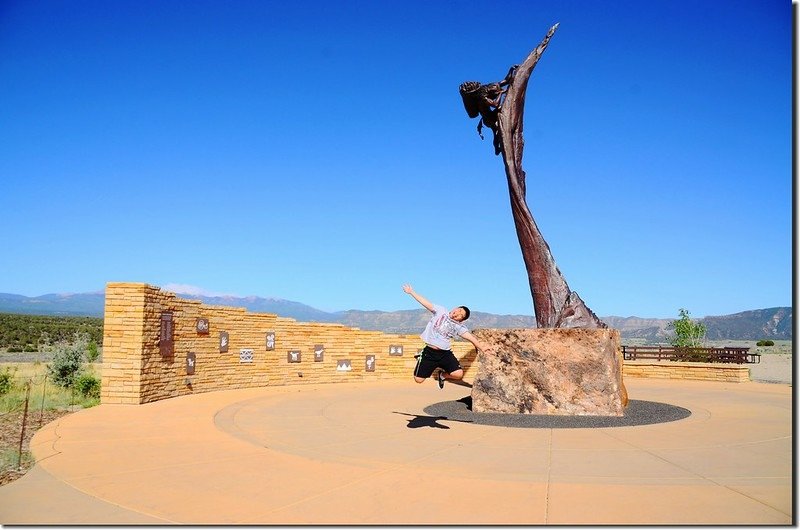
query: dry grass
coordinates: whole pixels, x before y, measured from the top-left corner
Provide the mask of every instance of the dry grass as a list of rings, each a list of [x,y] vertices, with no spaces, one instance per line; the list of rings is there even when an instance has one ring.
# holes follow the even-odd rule
[[[40,362],[21,362],[19,363],[0,363],[0,371],[9,370],[13,375],[13,386],[7,394],[0,396],[0,485],[10,482],[24,475],[34,462],[29,450],[30,440],[39,428],[65,415],[80,409],[90,407],[99,403],[98,399],[87,398],[70,390],[53,385],[46,377],[47,365]],[[99,378],[101,365],[88,365],[88,372]],[[25,411],[26,396],[28,401],[27,415]],[[22,452],[19,444],[22,439]]]

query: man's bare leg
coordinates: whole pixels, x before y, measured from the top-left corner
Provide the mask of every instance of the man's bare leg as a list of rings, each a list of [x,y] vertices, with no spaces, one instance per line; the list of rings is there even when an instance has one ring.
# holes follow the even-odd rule
[[[456,380],[460,380],[464,377],[464,373],[463,369],[459,369],[449,373],[442,371],[444,379]]]

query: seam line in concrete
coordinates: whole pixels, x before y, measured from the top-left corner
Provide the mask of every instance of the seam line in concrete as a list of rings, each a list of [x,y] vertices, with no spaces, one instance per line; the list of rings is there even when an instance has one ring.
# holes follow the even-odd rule
[[[99,502],[118,507],[132,513],[135,513],[148,516],[171,524],[181,524],[177,521],[174,521],[161,516],[146,512],[146,511],[114,502],[102,497],[100,497],[70,483],[51,473],[45,468],[41,466],[38,466],[40,470],[45,473],[53,479],[69,488],[79,492]]]
[[[548,525],[549,509],[549,493],[551,481],[552,458],[553,444],[553,429],[549,429],[548,450],[547,472],[545,484],[545,501],[544,524]]]
[[[611,437],[616,439],[621,442],[653,456],[658,459],[668,464],[708,482],[739,495],[743,496],[756,502],[779,513],[789,516],[791,515],[777,507],[771,505],[744,492],[735,489],[719,482],[711,477],[705,476],[681,465],[671,461],[652,451],[636,445],[626,440],[621,439],[611,433],[606,433]]]
[[[378,477],[384,475],[395,472],[402,469],[411,467],[418,463],[438,454],[446,452],[459,445],[457,444],[452,444],[438,450],[404,463],[394,465],[368,474],[362,477],[326,490],[313,495],[302,498],[278,507],[273,508],[267,513],[274,514],[280,511],[347,488],[351,487]],[[490,436],[490,432],[474,438],[475,440]],[[308,459],[302,456],[298,458]],[[348,465],[353,466],[350,464],[343,464]]]

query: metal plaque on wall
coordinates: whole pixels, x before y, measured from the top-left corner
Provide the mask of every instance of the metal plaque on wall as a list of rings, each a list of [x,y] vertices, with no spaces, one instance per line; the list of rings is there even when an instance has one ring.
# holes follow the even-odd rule
[[[205,318],[198,318],[196,321],[196,332],[201,335],[208,335],[210,327],[209,319]]]
[[[225,331],[221,331],[219,337],[219,349],[220,353],[228,352],[229,344],[229,334]]]
[[[252,363],[253,361],[253,350],[251,349],[241,349],[240,352],[240,363]]]
[[[196,355],[194,352],[188,352],[186,359],[186,375],[194,375],[195,371]]]
[[[275,349],[275,333],[274,331],[270,331],[266,333],[266,350],[270,351]]]
[[[319,344],[314,346],[314,361],[317,362],[322,362],[324,359],[324,345]]]
[[[288,351],[287,355],[287,359],[289,363],[300,363],[301,361],[301,352],[298,350],[291,350],[293,351]]]
[[[392,356],[402,356],[403,354],[403,346],[401,345],[390,345],[389,350],[389,354]]]
[[[375,371],[375,367],[376,361],[375,363],[376,356],[374,355],[367,355],[365,361],[365,368],[366,372],[373,372]]]
[[[173,324],[173,315],[171,311],[166,311],[161,313],[160,322],[159,349],[162,357],[166,359],[172,359],[174,355]]]
[[[339,372],[348,372],[352,370],[351,360],[347,359],[340,359],[338,360],[337,361],[337,366],[336,371]]]

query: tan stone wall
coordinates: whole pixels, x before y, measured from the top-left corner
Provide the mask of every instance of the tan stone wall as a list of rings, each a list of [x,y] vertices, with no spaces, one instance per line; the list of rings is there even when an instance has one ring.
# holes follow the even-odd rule
[[[199,301],[178,298],[175,294],[141,283],[109,283],[106,288],[101,403],[140,404],[188,394],[238,388],[278,385],[390,380],[406,380],[413,384],[412,374],[416,361],[413,356],[425,345],[417,335],[401,335],[362,330],[337,324],[305,323],[271,314],[249,312],[241,308],[205,305]],[[165,311],[172,311],[174,348],[172,357],[163,357],[159,348],[161,315]],[[455,341],[452,349],[460,360],[467,376],[471,374],[477,351],[468,341]],[[196,355],[195,375],[187,375],[186,360],[189,351]],[[197,334],[196,325],[197,318],[209,319],[208,335]],[[220,353],[219,338],[223,330],[229,335],[228,352]],[[352,369],[348,372],[337,372],[338,359],[350,359]],[[289,363],[289,350],[301,351],[301,363]],[[366,371],[366,355],[375,355],[375,372]],[[267,351],[266,332],[275,332],[274,350]],[[320,362],[314,360],[314,347],[324,345],[324,359]],[[252,350],[252,362],[240,362],[241,349]],[[403,356],[392,356],[389,352],[391,345],[403,345]]]
[[[623,377],[636,377],[666,379],[679,379],[732,382],[749,382],[749,369],[746,365],[730,364],[687,362],[654,361],[625,361],[623,365]]]

